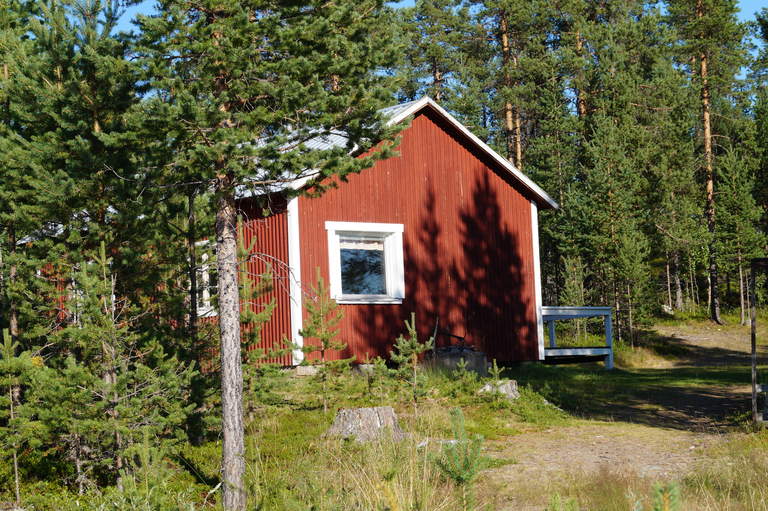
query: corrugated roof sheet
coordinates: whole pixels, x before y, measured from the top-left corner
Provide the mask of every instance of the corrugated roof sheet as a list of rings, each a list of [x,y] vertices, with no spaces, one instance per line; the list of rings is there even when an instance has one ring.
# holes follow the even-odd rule
[[[304,143],[307,148],[315,150],[327,150],[340,147],[345,147],[349,139],[344,132],[337,131],[329,134],[325,134],[311,139]],[[394,119],[417,103],[419,101],[410,101],[380,109],[379,112],[385,120]]]
[[[314,150],[327,150],[339,147],[343,147],[347,146],[348,138],[344,132],[333,132],[332,133],[319,136],[311,139],[303,144],[308,148]]]

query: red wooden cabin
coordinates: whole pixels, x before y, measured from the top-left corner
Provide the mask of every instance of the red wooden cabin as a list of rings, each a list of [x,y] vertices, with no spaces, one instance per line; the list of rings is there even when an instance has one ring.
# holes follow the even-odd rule
[[[537,213],[540,208],[557,208],[557,204],[538,186],[471,133],[431,99],[423,99],[388,109],[391,123],[412,121],[402,132],[398,155],[380,162],[317,198],[301,197],[286,200],[274,199],[269,216],[262,218],[263,198],[241,198],[246,244],[256,235],[259,255],[251,263],[251,273],[258,273],[265,258],[285,262],[283,275],[275,287],[277,309],[261,334],[265,349],[285,336],[300,346],[306,342],[299,334],[305,313],[302,302],[311,296],[304,291],[314,284],[318,267],[344,314],[338,339],[348,344],[347,352],[336,356],[355,356],[358,361],[379,355],[386,357],[397,336],[404,331],[404,322],[414,311],[420,332],[427,338],[439,320],[440,329],[465,338],[466,342],[500,361],[533,361],[545,358],[539,261]],[[299,351],[280,359],[285,365],[298,364],[304,355]]]

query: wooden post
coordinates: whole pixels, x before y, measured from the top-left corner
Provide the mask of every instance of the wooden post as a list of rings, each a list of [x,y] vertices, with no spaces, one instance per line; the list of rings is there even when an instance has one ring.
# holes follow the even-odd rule
[[[606,346],[611,349],[607,356],[605,364],[606,368],[610,370],[614,368],[613,340],[612,323],[612,317],[610,311],[605,317],[604,322],[605,328],[606,342]]]
[[[555,322],[554,320],[550,320],[549,322],[548,320],[549,340],[550,348],[555,348],[556,346],[555,326]]]
[[[757,371],[756,338],[756,316],[755,283],[757,270],[759,265],[759,261],[753,259],[751,267],[750,283],[751,307],[750,313],[751,333],[750,337],[751,345],[751,373],[752,395],[751,406],[752,404],[752,418],[754,423],[757,424],[759,420],[758,416],[757,395]]]

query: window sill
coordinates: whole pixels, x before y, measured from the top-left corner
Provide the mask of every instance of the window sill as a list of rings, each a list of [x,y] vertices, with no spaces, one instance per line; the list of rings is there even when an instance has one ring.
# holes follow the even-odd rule
[[[359,297],[343,296],[335,300],[337,304],[394,304],[402,304],[403,300],[402,298],[388,297],[362,296]]]

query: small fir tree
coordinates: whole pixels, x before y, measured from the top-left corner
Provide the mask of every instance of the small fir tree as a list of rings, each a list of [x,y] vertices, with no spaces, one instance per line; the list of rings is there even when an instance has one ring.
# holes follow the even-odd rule
[[[465,358],[461,358],[457,363],[453,372],[454,392],[454,396],[467,395],[473,395],[477,385],[478,379],[477,373],[469,369],[468,368],[468,364]]]
[[[425,394],[423,383],[419,373],[419,359],[422,354],[434,348],[434,337],[430,337],[426,342],[419,341],[418,333],[416,329],[415,318],[415,313],[411,313],[411,317],[410,321],[406,320],[405,324],[407,332],[407,337],[400,335],[397,339],[394,346],[394,350],[390,351],[390,357],[397,367],[394,373],[397,378],[401,380],[409,383],[411,398],[413,402],[414,410],[415,415],[417,411],[417,399]]]
[[[338,324],[344,315],[336,303],[330,296],[329,290],[317,268],[317,283],[313,291],[315,298],[306,301],[306,306],[308,317],[300,331],[301,337],[318,340],[316,344],[306,343],[301,349],[307,356],[317,352],[319,356],[315,363],[319,366],[318,376],[321,386],[323,410],[327,414],[328,408],[328,386],[330,381],[348,368],[354,358],[343,358],[335,360],[328,360],[327,356],[330,351],[340,352],[346,349],[346,343],[334,340],[338,334]]]
[[[481,436],[477,435],[470,437],[467,432],[464,421],[464,416],[460,408],[454,408],[451,412],[451,418],[454,436],[453,442],[444,444],[440,457],[435,460],[437,467],[444,476],[456,485],[460,493],[461,509],[467,511],[474,509],[474,494],[472,486],[481,468],[481,451],[483,440]]]
[[[501,368],[497,365],[497,361],[494,357],[491,367],[487,371],[492,382],[496,382],[497,383],[501,381],[501,376],[503,372],[503,368]]]
[[[19,425],[17,421],[21,381],[26,372],[30,370],[29,357],[17,356],[18,343],[13,341],[8,329],[2,329],[3,343],[0,347],[0,387],[4,391],[0,399],[0,419],[4,419],[5,427],[0,427],[0,436],[1,444],[7,446],[12,456],[15,504],[17,508],[21,508],[20,481],[18,455],[20,444]]]

